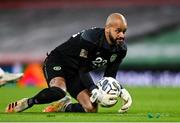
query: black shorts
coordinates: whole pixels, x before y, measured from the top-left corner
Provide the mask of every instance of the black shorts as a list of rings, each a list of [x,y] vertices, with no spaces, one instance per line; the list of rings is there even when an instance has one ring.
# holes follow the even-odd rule
[[[63,64],[64,63],[56,62],[49,61],[47,58],[44,63],[43,70],[48,86],[49,86],[50,81],[55,77],[61,77],[65,78],[66,82],[66,85],[68,93],[74,98],[76,99],[78,94],[83,90],[86,89],[88,89],[86,85],[83,83],[86,83],[86,81],[92,81],[92,79],[89,73],[86,74],[86,76],[83,76],[83,80],[81,75],[78,71],[78,70],[72,74],[72,71],[70,75],[69,75],[67,71],[68,71],[68,67],[67,69]]]

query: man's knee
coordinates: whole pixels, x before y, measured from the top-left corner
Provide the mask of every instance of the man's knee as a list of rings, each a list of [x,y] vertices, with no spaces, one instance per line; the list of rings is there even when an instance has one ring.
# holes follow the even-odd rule
[[[92,105],[92,103],[88,104],[86,104],[82,107],[84,108],[86,112],[97,112],[97,107]]]
[[[52,79],[49,84],[50,87],[56,87],[60,88],[66,92],[66,86],[65,79],[62,77],[56,77]]]

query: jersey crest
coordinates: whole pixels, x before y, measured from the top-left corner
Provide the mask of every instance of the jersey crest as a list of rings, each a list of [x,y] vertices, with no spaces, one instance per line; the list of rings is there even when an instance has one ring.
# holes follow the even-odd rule
[[[113,54],[110,58],[110,62],[114,62],[116,60],[117,56],[117,54]]]

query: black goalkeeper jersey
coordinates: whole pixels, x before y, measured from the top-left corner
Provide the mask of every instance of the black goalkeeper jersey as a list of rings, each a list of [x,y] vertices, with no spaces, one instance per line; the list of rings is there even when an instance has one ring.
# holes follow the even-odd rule
[[[66,69],[65,70],[66,73],[70,73],[72,74],[77,72],[78,71],[83,72],[87,72],[106,66],[104,76],[109,77],[116,77],[116,75],[119,65],[124,57],[126,56],[127,48],[125,43],[120,46],[110,46],[106,41],[104,28],[91,28],[93,29],[84,30],[72,36],[69,40],[55,48],[49,55],[49,59],[53,62],[57,62],[62,64]]]

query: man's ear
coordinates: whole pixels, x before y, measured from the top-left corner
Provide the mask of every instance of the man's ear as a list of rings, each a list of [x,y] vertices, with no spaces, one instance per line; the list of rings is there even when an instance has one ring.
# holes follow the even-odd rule
[[[110,26],[105,26],[105,32],[109,32],[110,28]]]

